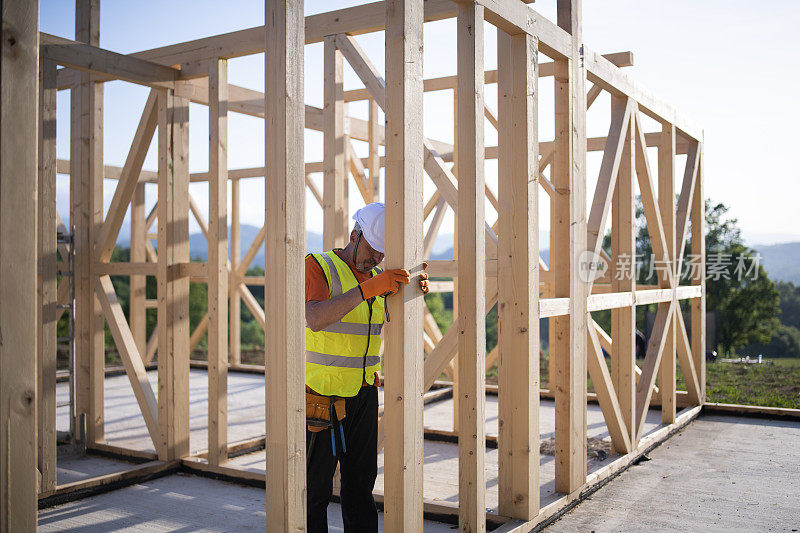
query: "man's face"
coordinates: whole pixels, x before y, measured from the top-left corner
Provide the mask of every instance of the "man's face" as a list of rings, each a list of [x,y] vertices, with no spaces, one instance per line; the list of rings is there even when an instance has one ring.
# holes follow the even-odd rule
[[[384,257],[384,254],[373,249],[362,235],[357,248],[355,265],[357,270],[363,273],[368,273],[382,261]],[[354,245],[358,239],[359,233],[355,231],[351,232],[350,240]]]

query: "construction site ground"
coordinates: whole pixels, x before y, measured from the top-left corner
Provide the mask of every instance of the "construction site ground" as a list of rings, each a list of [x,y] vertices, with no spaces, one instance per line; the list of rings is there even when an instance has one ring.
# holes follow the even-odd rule
[[[703,415],[650,453],[650,461],[642,461],[626,470],[550,526],[557,531],[660,530],[685,529],[688,523],[692,530],[769,529],[777,531],[800,530],[800,422]],[[264,489],[182,473],[178,473],[40,510],[39,526],[42,531],[134,531],[263,530],[266,522]],[[106,439],[109,444],[145,451],[154,450],[126,375],[106,377],[105,403]],[[229,443],[264,436],[264,375],[230,372],[228,381]],[[458,449],[454,442],[426,440],[424,454],[424,496],[425,500],[458,503]],[[58,463],[58,485],[131,467],[127,462],[94,455],[78,456],[61,452]],[[540,497],[542,508],[560,497],[554,490],[554,459],[547,447],[554,433],[554,402],[542,399],[540,411],[540,436],[542,441]],[[206,449],[207,373],[202,370],[192,370],[190,384],[191,452]],[[609,436],[598,405],[587,405],[589,447],[588,472],[594,472],[620,458],[604,445]],[[452,398],[425,405],[425,428],[448,431],[454,426]],[[498,450],[488,446],[486,456],[486,507],[496,514],[498,502]],[[263,450],[232,458],[227,465],[249,473],[265,473],[265,456]],[[497,396],[486,395],[486,431],[488,436],[497,436]],[[655,408],[648,413],[644,434],[660,428],[661,412]],[[341,513],[334,502],[329,509],[330,531],[342,530]],[[426,520],[425,531],[451,531],[451,524]],[[58,430],[67,430],[68,412],[64,407],[58,411]],[[377,490],[383,490],[383,453],[379,454]],[[59,404],[68,397],[66,383],[58,384]],[[157,391],[155,371],[148,374]]]

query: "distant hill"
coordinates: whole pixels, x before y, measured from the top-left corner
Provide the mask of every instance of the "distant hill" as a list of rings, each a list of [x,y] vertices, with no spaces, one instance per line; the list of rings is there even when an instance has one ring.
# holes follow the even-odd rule
[[[432,250],[431,259],[436,260],[449,260],[453,259],[453,234],[447,234],[443,235],[439,235]],[[546,263],[549,263],[549,231],[540,231],[539,235],[540,255]]]
[[[453,248],[451,247],[436,253],[435,249],[431,255],[431,260],[449,260],[453,259]],[[540,255],[545,263],[545,264],[549,264],[549,249],[540,249]]]
[[[190,255],[194,259],[206,260],[208,255],[207,241],[202,233],[192,233],[189,238],[190,244]],[[261,228],[244,224],[240,226],[241,244],[241,252],[243,256],[253,243]],[[322,235],[314,232],[306,232],[306,248],[307,252],[316,252],[322,250]],[[264,267],[264,248],[262,244],[251,265]],[[230,238],[230,228],[229,230],[229,240]]]
[[[762,255],[762,263],[766,270],[770,278],[774,281],[785,281],[800,284],[800,242],[769,245],[757,245],[753,248]]]

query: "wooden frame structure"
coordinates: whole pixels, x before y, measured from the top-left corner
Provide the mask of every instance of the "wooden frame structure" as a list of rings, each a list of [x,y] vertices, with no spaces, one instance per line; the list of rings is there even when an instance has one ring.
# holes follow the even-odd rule
[[[39,497],[55,494],[55,325],[74,282],[77,349],[77,412],[86,416],[86,446],[105,449],[103,415],[103,321],[109,324],[160,463],[227,473],[227,371],[240,365],[238,308],[243,301],[266,332],[266,428],[268,529],[295,530],[304,525],[303,330],[302,263],[305,250],[304,189],[308,187],[324,212],[324,244],[329,248],[346,242],[349,175],[365,204],[379,198],[381,168],[385,168],[387,266],[416,270],[429,255],[447,209],[457,213],[457,261],[429,261],[428,273],[457,280],[437,283],[438,290],[458,291],[454,325],[442,335],[413,286],[390,301],[384,366],[386,398],[380,436],[386,443],[384,510],[387,530],[421,530],[423,511],[448,507],[422,501],[422,398],[444,371],[454,380],[459,451],[459,521],[463,530],[485,531],[485,369],[499,360],[500,433],[499,512],[508,529],[529,530],[697,415],[705,394],[702,130],[620,70],[633,62],[629,53],[598,55],[582,43],[580,0],[558,0],[557,22],[549,21],[520,0],[385,0],[304,18],[302,1],[266,0],[266,25],[123,56],[99,47],[99,0],[77,0],[76,41],[39,33],[25,1],[3,3],[3,20],[19,24],[28,63],[2,55],[3,113],[0,247],[28,261],[24,281],[13,278],[5,260],[0,275],[0,296],[27,303],[22,294],[34,294],[35,253],[5,247],[37,242],[31,202],[38,201],[39,329],[14,340],[17,356],[6,356],[11,330],[26,319],[0,310],[3,436],[7,426],[7,404],[19,401],[5,376],[19,373],[25,399],[38,375],[38,438],[31,407],[22,417],[10,443],[38,442]],[[116,79],[147,86],[151,89],[123,168],[102,164],[103,82]],[[555,485],[564,498],[542,509],[539,500],[539,321],[550,317],[550,382],[556,408]],[[189,353],[207,330],[209,337],[209,443],[207,452],[189,456]],[[226,149],[229,112],[265,118],[267,166],[229,171]],[[424,21],[457,18],[457,76],[422,80],[421,47]],[[75,278],[56,285],[55,173],[70,174]],[[587,372],[620,459],[600,473],[586,474]],[[664,265],[656,287],[637,287],[629,258],[634,252],[634,183],[640,191],[655,259]],[[15,486],[9,524],[33,524],[36,454],[27,453],[8,470],[2,463],[2,487]],[[266,176],[265,226],[241,257],[238,180]],[[453,90],[456,111],[455,146],[423,136],[422,93],[435,90]],[[209,172],[188,173],[188,103],[209,106]],[[325,107],[303,105],[303,44],[324,42]],[[24,159],[6,157],[9,127],[37,137],[29,87],[5,88],[10,79],[32,84],[39,78],[38,174],[33,166],[32,139]],[[227,83],[227,60],[265,51],[265,94]],[[55,160],[55,93],[71,90],[71,159]],[[641,370],[634,363],[635,308],[658,303],[658,313]],[[603,91],[611,94],[611,122],[606,137],[586,139],[586,111]],[[209,283],[209,312],[194,332],[188,331],[189,280]],[[385,30],[387,71],[381,75],[354,36]],[[188,215],[192,213],[210,243],[207,263],[189,262]],[[550,265],[539,257],[539,191],[550,204]],[[109,262],[129,204],[132,238],[130,263]],[[701,264],[690,284],[678,284],[688,229]],[[484,71],[484,21],[498,28],[498,71]],[[324,161],[305,162],[302,149],[305,128],[324,132]],[[498,348],[485,354],[484,315],[497,303],[501,326]],[[131,276],[130,319],[124,316],[109,275]],[[645,437],[644,420],[657,389],[664,427]],[[586,151],[603,152],[596,190],[587,190]],[[556,114],[542,117],[538,87],[553,78]],[[268,246],[265,279],[250,279],[244,274],[263,243]],[[208,221],[188,191],[193,181],[209,182]],[[484,160],[498,158],[498,194],[484,183]],[[346,60],[365,87],[344,92],[341,73]],[[369,119],[345,116],[346,102],[369,100]],[[158,171],[142,170],[149,144],[157,133]],[[104,179],[118,180],[108,213],[100,209]],[[144,369],[158,350],[158,396],[152,389]],[[145,339],[145,309],[158,308],[157,333]],[[247,286],[265,284],[270,321]],[[612,309],[612,329],[606,333],[592,318],[591,312]],[[484,84],[498,83],[497,115],[484,99]],[[677,154],[687,155],[676,203],[674,177]],[[158,206],[145,215],[144,189],[156,185]],[[553,120],[555,139],[538,140],[539,120]],[[144,276],[157,278],[158,300],[145,300]],[[232,180],[231,243],[227,243],[227,182]],[[486,120],[498,131],[498,146],[484,146]],[[675,392],[676,355],[688,388],[685,393]],[[432,198],[423,199],[423,172],[437,186]],[[691,336],[678,302],[691,299]],[[38,374],[20,354],[32,353],[38,343]],[[500,213],[494,225],[485,220],[486,201]],[[601,247],[611,217],[611,257]],[[352,141],[367,142],[368,157],[358,157]],[[600,260],[614,266],[602,276],[591,269]],[[645,115],[661,125],[658,131],[646,131]],[[647,147],[658,147],[657,166],[652,166]],[[149,229],[158,220],[156,249]],[[311,175],[323,173],[321,192]],[[9,182],[17,172],[30,179]]]

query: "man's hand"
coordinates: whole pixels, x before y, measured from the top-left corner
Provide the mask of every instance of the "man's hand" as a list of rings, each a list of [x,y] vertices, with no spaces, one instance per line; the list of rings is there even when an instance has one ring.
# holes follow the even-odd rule
[[[422,272],[419,276],[420,289],[423,294],[427,294],[430,290],[428,278],[428,273]],[[428,265],[427,262],[423,262],[422,265],[423,270],[427,268]]]
[[[378,296],[395,294],[400,288],[400,283],[410,284],[410,274],[408,270],[402,269],[388,269],[373,277],[361,283],[359,287],[363,296],[364,300]]]

